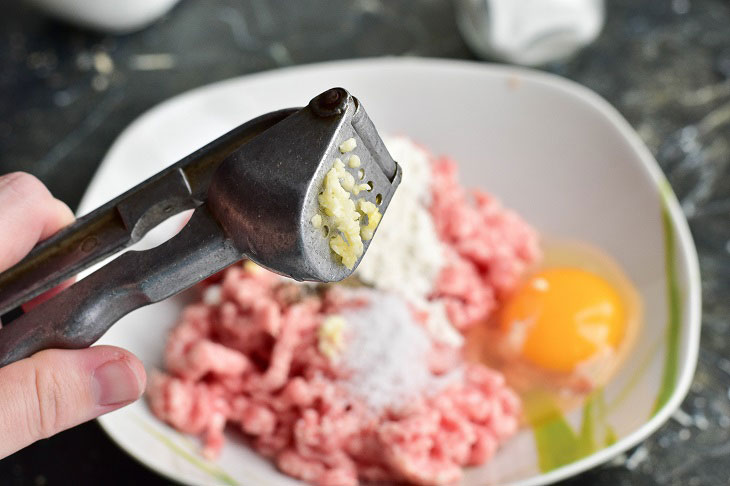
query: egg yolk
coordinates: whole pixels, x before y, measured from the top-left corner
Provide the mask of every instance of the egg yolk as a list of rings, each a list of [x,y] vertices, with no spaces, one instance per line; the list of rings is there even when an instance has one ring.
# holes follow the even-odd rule
[[[516,346],[523,357],[534,365],[553,371],[569,373],[579,364],[609,349],[615,350],[623,337],[626,325],[625,309],[620,295],[610,283],[596,274],[578,268],[549,268],[536,273],[506,302],[499,316],[500,327],[508,342]]]

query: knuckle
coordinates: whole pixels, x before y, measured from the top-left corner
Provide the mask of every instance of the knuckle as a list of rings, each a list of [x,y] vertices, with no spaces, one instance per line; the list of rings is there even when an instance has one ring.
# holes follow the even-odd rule
[[[15,172],[4,176],[6,178],[4,186],[18,197],[26,198],[33,197],[44,197],[48,194],[48,191],[42,182],[36,177],[28,173],[22,172]]]
[[[61,429],[63,420],[63,407],[62,407],[64,392],[64,388],[57,376],[53,371],[35,368],[33,374],[34,390],[30,415],[32,417],[30,425],[31,433],[35,438],[40,439],[47,438],[59,431]]]

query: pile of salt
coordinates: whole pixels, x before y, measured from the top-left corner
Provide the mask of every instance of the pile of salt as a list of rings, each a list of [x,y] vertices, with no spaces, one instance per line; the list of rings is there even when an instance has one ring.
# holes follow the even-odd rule
[[[373,291],[361,291],[370,301],[365,307],[343,313],[345,321],[345,345],[340,360],[341,365],[349,374],[342,384],[352,394],[364,400],[373,411],[380,412],[388,408],[396,409],[418,398],[438,391],[448,384],[461,379],[461,370],[456,370],[441,376],[434,375],[429,369],[429,354],[432,348],[432,342],[422,325],[416,322],[407,304],[403,299],[391,294]]]

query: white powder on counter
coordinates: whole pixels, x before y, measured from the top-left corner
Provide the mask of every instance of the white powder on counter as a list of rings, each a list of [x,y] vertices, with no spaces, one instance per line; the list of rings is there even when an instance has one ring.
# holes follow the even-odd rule
[[[343,312],[345,343],[340,359],[341,366],[351,373],[342,384],[353,394],[363,399],[377,413],[389,407],[397,408],[425,394],[435,393],[448,384],[461,379],[463,371],[459,369],[441,376],[435,376],[429,371],[428,360],[432,342],[422,325],[416,322],[408,305],[403,299],[388,293],[366,290],[361,292],[368,297],[371,303],[362,308]]]
[[[451,325],[441,304],[428,302],[428,297],[433,291],[435,283],[445,263],[444,248],[438,237],[429,210],[431,195],[431,170],[429,154],[406,137],[390,137],[385,140],[386,146],[391,155],[403,168],[402,182],[395,193],[379,226],[376,235],[355,273],[363,282],[383,291],[396,293],[406,299],[414,306],[429,313],[427,327],[433,338],[454,346],[460,346],[464,339]]]

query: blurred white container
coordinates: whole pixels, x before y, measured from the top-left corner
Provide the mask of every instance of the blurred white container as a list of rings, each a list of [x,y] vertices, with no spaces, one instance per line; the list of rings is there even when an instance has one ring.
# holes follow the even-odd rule
[[[479,56],[491,59],[495,58],[513,63],[525,65],[538,65],[568,57],[581,48],[591,43],[598,35],[603,27],[605,15],[604,0],[455,0],[456,4],[458,25],[467,43]]]
[[[180,0],[27,0],[32,4],[49,14],[73,24],[111,33],[126,33],[141,29],[152,23],[171,9]]]

